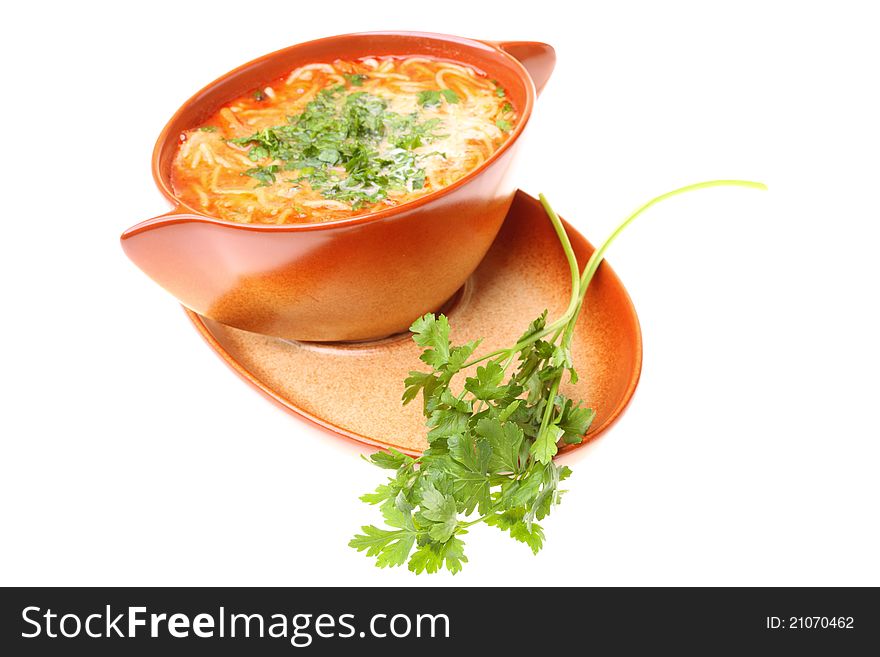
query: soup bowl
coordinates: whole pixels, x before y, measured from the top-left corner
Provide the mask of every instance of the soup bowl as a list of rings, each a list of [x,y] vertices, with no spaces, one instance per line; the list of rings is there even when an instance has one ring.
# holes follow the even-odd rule
[[[191,97],[166,124],[153,151],[152,171],[157,187],[173,206],[170,211],[129,228],[120,238],[125,253],[149,276],[177,298],[187,308],[226,325],[271,336],[302,341],[367,341],[405,331],[417,316],[442,308],[460,289],[488,251],[514,198],[515,187],[508,174],[521,136],[529,120],[536,97],[553,71],[556,56],[551,46],[535,42],[488,42],[438,34],[403,32],[378,32],[343,35],[300,44],[263,56],[224,75]],[[171,169],[181,133],[199,125],[226,103],[307,63],[395,55],[422,55],[468,65],[497,80],[519,112],[519,121],[504,143],[484,163],[450,185],[403,204],[368,214],[327,222],[277,225],[235,223],[205,214],[177,199],[171,184]]]

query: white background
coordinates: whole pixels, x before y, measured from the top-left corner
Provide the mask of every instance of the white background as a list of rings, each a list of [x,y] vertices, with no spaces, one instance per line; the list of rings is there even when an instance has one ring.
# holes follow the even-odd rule
[[[880,110],[877,71],[880,47],[868,2],[717,3],[427,2],[338,2],[13,3],[4,10],[2,104],[2,398],[0,476],[0,584],[222,585],[473,585],[506,584],[655,585],[880,585],[878,370],[878,287]],[[414,577],[404,569],[381,571],[346,545],[353,532],[376,516],[356,499],[384,476],[358,458],[359,450],[284,413],[247,387],[203,344],[174,300],[126,260],[117,242],[121,230],[168,207],[150,178],[152,144],[167,119],[191,93],[233,67],[264,53],[311,38],[372,28],[429,30],[482,38],[543,40],[557,47],[558,67],[538,105],[518,174],[521,188],[547,194],[559,211],[595,243],[642,201],[677,186],[719,176],[764,180],[771,191],[713,190],[678,198],[646,214],[615,246],[608,257],[633,296],[643,327],[645,356],[641,385],[627,413],[612,431],[568,461],[575,471],[564,503],[545,524],[548,545],[538,557],[491,528],[476,528],[467,539],[470,562],[459,576]]]

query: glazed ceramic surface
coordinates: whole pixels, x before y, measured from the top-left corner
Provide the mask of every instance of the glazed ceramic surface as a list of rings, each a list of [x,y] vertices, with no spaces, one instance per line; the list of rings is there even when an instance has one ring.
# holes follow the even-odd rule
[[[153,171],[158,188],[176,206],[168,213],[133,226],[121,236],[125,253],[146,273],[195,312],[227,325],[271,336],[310,341],[354,341],[380,338],[406,329],[415,317],[443,306],[473,272],[492,243],[509,208],[515,191],[507,174],[520,137],[530,118],[536,94],[548,80],[556,60],[552,47],[534,42],[484,42],[456,37],[421,33],[366,33],[327,38],[278,51],[236,69],[204,88],[182,107],[164,129],[154,150]],[[500,82],[521,116],[511,136],[484,164],[451,185],[406,204],[364,216],[320,224],[264,225],[235,224],[205,215],[175,199],[169,175],[180,133],[201,123],[221,105],[306,63],[398,54],[422,54],[472,65]]]
[[[427,447],[420,399],[407,406],[400,405],[404,379],[410,370],[425,369],[419,360],[420,350],[405,333],[376,343],[336,345],[293,342],[235,329],[190,312],[190,317],[207,342],[241,377],[285,408],[336,433],[370,445],[395,448],[414,455]],[[538,201],[519,191],[507,219],[485,259],[451,303],[448,310],[454,343],[483,337],[480,354],[515,343],[530,321],[547,308],[551,318],[563,313],[569,300],[570,276],[565,256],[551,225]],[[562,392],[575,399],[582,399],[598,413],[585,439],[595,438],[610,427],[628,403],[636,387],[641,369],[641,337],[636,313],[624,287],[607,263],[601,265],[589,289],[573,341],[573,357],[581,379],[576,385],[563,384]],[[569,225],[567,231],[582,268],[594,248]],[[578,448],[566,445],[564,451]]]

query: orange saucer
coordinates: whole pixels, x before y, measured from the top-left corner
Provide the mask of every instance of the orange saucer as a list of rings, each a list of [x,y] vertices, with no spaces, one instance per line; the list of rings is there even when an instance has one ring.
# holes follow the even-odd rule
[[[406,373],[427,367],[419,361],[420,350],[406,334],[375,342],[354,344],[293,342],[231,328],[187,310],[189,317],[210,346],[244,379],[285,408],[333,432],[372,446],[392,447],[412,455],[426,448],[424,420],[419,399],[406,407],[400,403]],[[519,190],[499,234],[482,263],[445,311],[449,318],[453,343],[484,338],[477,354],[512,345],[535,317],[547,308],[551,319],[563,313],[569,301],[570,276],[565,256],[540,202]],[[596,416],[583,444],[607,430],[624,410],[638,383],[642,357],[641,334],[634,307],[621,282],[606,262],[601,265],[590,286],[573,342],[573,358],[581,380],[575,385],[563,385],[562,392],[596,410]],[[571,226],[565,225],[579,262],[584,266],[594,247]],[[563,446],[563,453],[580,446]]]

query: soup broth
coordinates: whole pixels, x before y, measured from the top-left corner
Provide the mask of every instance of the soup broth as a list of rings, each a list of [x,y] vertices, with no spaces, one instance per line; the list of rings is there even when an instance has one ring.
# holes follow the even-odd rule
[[[174,193],[189,206],[229,221],[268,224],[305,223],[331,221],[371,213],[407,202],[451,184],[479,166],[498,149],[516,125],[519,116],[500,85],[479,71],[456,63],[416,56],[377,58],[309,64],[222,107],[201,126],[181,134],[171,177]]]

